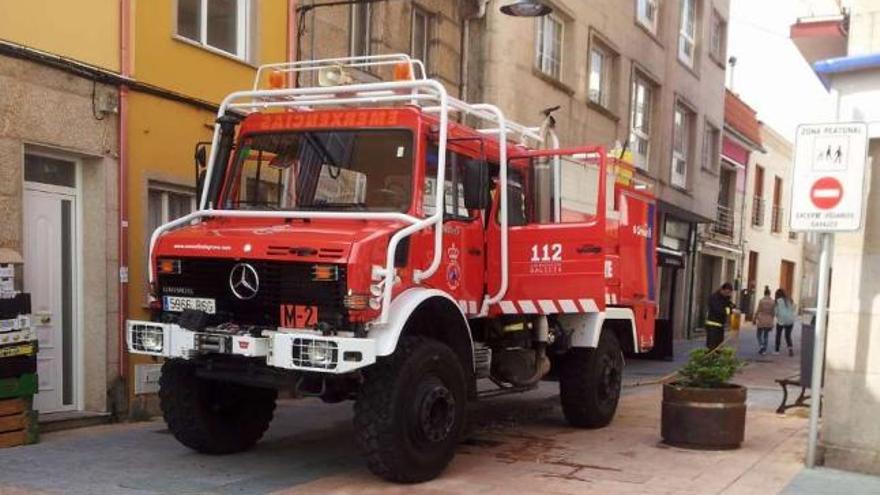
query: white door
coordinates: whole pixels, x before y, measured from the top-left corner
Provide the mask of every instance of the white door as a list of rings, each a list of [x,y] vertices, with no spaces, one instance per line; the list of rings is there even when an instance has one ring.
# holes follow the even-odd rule
[[[77,404],[77,311],[77,276],[76,269],[77,199],[75,186],[65,179],[67,173],[42,173],[50,167],[72,167],[73,175],[69,177],[75,181],[75,163],[41,156],[26,155],[26,166],[24,194],[24,289],[32,295],[32,322],[39,339],[39,350],[37,358],[37,370],[39,378],[39,390],[35,400],[35,408],[42,412],[48,412],[75,409]],[[27,167],[44,169],[28,174]]]

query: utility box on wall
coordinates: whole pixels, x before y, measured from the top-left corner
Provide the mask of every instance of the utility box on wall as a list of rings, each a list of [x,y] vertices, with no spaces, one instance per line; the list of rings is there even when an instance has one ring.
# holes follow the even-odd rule
[[[161,364],[141,364],[134,367],[135,372],[134,389],[135,395],[150,394],[158,393],[159,389],[159,381],[161,374]]]

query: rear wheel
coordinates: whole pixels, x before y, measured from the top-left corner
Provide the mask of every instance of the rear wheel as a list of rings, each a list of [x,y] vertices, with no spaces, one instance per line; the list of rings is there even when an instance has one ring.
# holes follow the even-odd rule
[[[356,404],[354,421],[357,441],[371,471],[386,480],[403,483],[414,483],[433,479],[443,471],[451,460],[463,430],[467,397],[465,375],[459,360],[449,347],[435,340],[414,336],[402,337],[394,354],[380,361],[366,371],[365,378]]]
[[[596,428],[607,426],[614,417],[619,399],[622,384],[623,358],[619,342],[613,332],[603,331],[597,348],[573,348],[561,358],[559,375],[561,400],[564,414],[570,424],[577,427]]]
[[[277,395],[277,390],[253,387],[199,378],[196,374],[196,364],[180,359],[170,359],[164,363],[160,380],[160,406],[169,429],[179,442],[199,452],[209,454],[227,454],[243,451],[253,446],[262,436],[272,419]]]

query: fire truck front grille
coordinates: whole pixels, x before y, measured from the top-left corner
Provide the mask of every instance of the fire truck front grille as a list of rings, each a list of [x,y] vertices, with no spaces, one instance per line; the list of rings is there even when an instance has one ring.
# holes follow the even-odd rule
[[[217,324],[230,321],[243,325],[253,325],[273,327],[281,325],[281,314],[285,308],[289,316],[298,317],[303,324],[314,324],[311,315],[317,310],[317,322],[325,322],[335,328],[345,327],[348,320],[343,301],[347,286],[345,265],[336,265],[337,275],[335,281],[313,281],[315,263],[299,263],[240,260],[182,259],[179,274],[160,274],[158,278],[159,296],[167,296],[215,299],[216,313],[209,317],[209,324]],[[255,295],[248,299],[242,299],[233,292],[230,282],[231,271],[240,263],[247,263],[255,270],[260,282]]]

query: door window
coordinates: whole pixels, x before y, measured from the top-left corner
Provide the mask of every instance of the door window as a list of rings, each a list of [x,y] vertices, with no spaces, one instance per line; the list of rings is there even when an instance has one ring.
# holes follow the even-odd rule
[[[446,167],[444,181],[445,206],[444,217],[448,219],[471,219],[472,217],[465,205],[463,176],[465,167],[468,161],[467,157],[448,149],[446,159]],[[423,202],[423,208],[426,216],[434,215],[436,200],[436,180],[438,160],[438,148],[430,145],[426,154],[425,191]]]
[[[75,171],[75,167],[73,162],[66,160],[31,154],[27,153],[25,157],[24,180],[30,182],[35,182],[66,187],[76,187]]]
[[[508,208],[510,225],[524,217],[523,223],[574,223],[592,221],[598,213],[599,169],[594,157],[583,154],[530,158],[527,163],[523,158],[510,160],[518,170],[509,172],[508,185]],[[555,171],[558,167],[559,173],[559,185],[555,183]],[[527,172],[528,180],[521,180],[524,176],[523,172]]]

